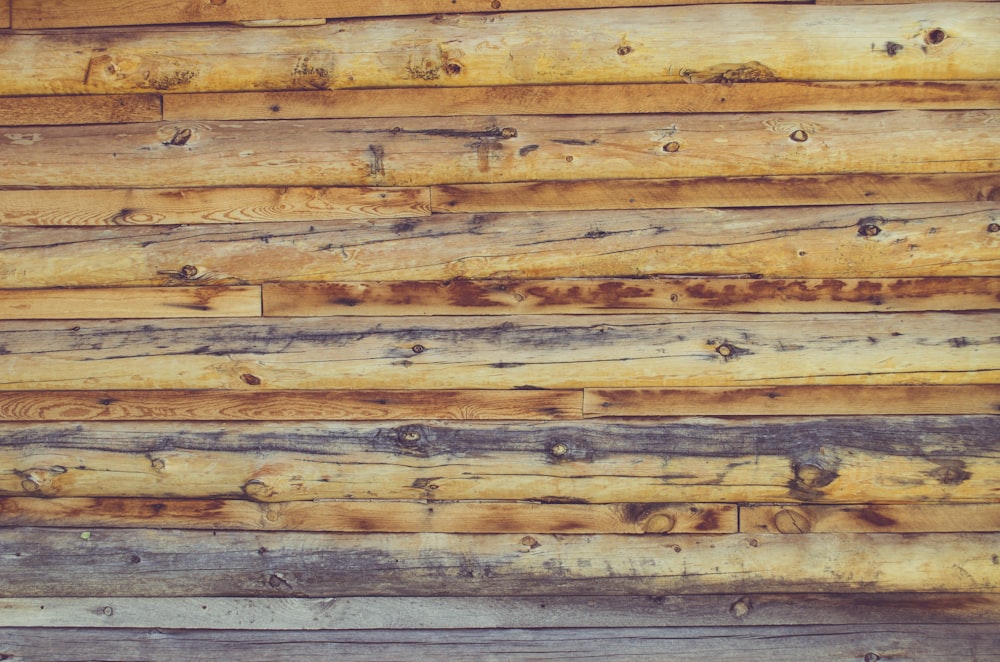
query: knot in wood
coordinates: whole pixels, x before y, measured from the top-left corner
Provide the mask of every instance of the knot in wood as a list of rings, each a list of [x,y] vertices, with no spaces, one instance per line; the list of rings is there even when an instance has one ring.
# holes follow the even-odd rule
[[[942,43],[947,37],[945,31],[940,28],[935,28],[928,31],[925,36],[925,39],[928,44],[935,45]]]
[[[787,509],[782,509],[774,517],[774,525],[776,530],[781,533],[788,534],[796,534],[809,533],[811,529],[811,524],[806,516],[799,511]]]
[[[1000,232],[1000,223],[999,223],[993,222],[995,223],[990,223],[987,227],[987,232],[993,233]]]
[[[193,279],[198,275],[199,271],[197,267],[189,264],[184,266],[180,269],[179,273],[181,277],[188,280]]]
[[[671,141],[662,146],[663,151],[670,153],[674,153],[679,151],[680,147],[679,143],[675,141]]]
[[[676,522],[673,516],[665,513],[659,513],[653,515],[646,520],[643,525],[643,531],[646,533],[669,533],[674,527]]]
[[[860,236],[871,237],[877,236],[881,232],[881,228],[874,224],[865,224],[860,227],[858,232]]]
[[[804,130],[798,129],[790,133],[789,137],[792,141],[797,142],[804,142],[808,140],[808,134]]]
[[[521,545],[528,547],[531,551],[541,546],[541,544],[536,539],[531,536],[524,536],[520,541]]]
[[[556,457],[562,457],[568,454],[570,450],[569,446],[564,442],[558,442],[553,444],[549,450],[550,454]]]
[[[742,619],[749,615],[753,608],[752,600],[748,596],[744,596],[729,606],[729,611],[735,618]]]
[[[506,139],[510,139],[518,137],[518,132],[516,128],[512,127],[505,127],[500,130],[500,137]]]

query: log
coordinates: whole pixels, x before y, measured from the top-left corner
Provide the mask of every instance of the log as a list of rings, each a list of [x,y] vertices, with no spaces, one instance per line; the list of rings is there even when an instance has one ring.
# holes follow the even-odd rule
[[[160,95],[150,94],[129,94],[125,95],[89,96],[0,97],[0,126],[17,126],[157,122],[162,119]]]
[[[934,534],[714,535],[675,537],[603,535],[598,536],[413,534],[350,534],[103,529],[87,531],[86,539],[75,529],[19,528],[0,530],[0,539],[6,552],[5,597],[219,597],[434,596],[643,595],[754,592],[842,592],[879,593],[895,591],[991,593],[1000,588],[1000,570],[992,560],[1000,540],[998,533]]]
[[[868,532],[877,533],[949,532],[1000,531],[1000,503],[985,504],[927,504],[827,506],[804,505],[792,507],[765,505],[751,505],[740,508],[740,524],[746,533],[784,533],[788,534]]]
[[[0,67],[0,95],[159,92],[205,92],[444,86],[458,87],[532,84],[896,80],[1000,80],[1000,41],[994,28],[1000,12],[995,3],[962,3],[959,10],[952,4],[861,7],[823,7],[783,4],[717,5],[605,9],[334,21],[322,26],[260,29],[189,26],[169,30],[113,29],[13,33],[5,39],[5,57]]]
[[[234,498],[274,504],[320,499],[449,501],[454,500],[538,501],[544,503],[689,503],[738,502],[779,503],[980,503],[996,500],[996,483],[1000,476],[1000,453],[995,444],[996,416],[928,416],[834,417],[746,419],[662,419],[646,422],[437,423],[433,422],[286,424],[49,423],[0,425],[0,495],[57,497]],[[631,508],[628,517],[655,529],[649,509]]]
[[[48,319],[177,318],[259,317],[261,313],[261,288],[253,286],[219,287],[135,288],[110,288],[34,289],[0,290],[0,319],[13,320]]]

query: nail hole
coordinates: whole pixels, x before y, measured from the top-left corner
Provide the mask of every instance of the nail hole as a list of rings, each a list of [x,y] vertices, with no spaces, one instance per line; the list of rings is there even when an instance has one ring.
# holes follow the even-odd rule
[[[871,237],[876,236],[881,233],[881,228],[879,226],[872,224],[864,224],[859,229],[859,235],[864,236]]]
[[[462,71],[461,65],[454,63],[447,63],[444,68],[446,73],[451,76],[455,76],[459,75]]]
[[[625,56],[633,52],[633,48],[628,45],[623,45],[618,47],[617,52],[619,56]]]
[[[947,37],[946,33],[940,28],[936,28],[931,30],[927,33],[926,38],[927,43],[932,44],[939,44],[944,41]]]

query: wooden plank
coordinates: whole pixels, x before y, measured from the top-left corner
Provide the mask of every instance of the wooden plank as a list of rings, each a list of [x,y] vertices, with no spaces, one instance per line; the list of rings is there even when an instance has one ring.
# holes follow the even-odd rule
[[[144,527],[198,529],[411,533],[521,533],[526,532],[572,534],[612,533],[625,534],[645,534],[734,533],[738,532],[737,507],[731,504],[625,504],[603,505],[467,502],[424,503],[418,502],[301,502],[273,505],[234,500],[95,498],[41,499],[29,497],[0,497],[0,526],[53,526],[81,528],[121,528]]]
[[[0,126],[15,126],[157,122],[162,119],[161,100],[158,94],[129,94],[125,95],[55,96],[37,97],[0,97]]]
[[[1000,113],[993,111],[912,111],[863,113],[612,115],[565,117],[525,116],[204,122],[38,127],[5,133],[7,160],[0,174],[0,185],[27,187],[335,186],[414,186],[525,181],[878,173],[893,174],[996,172],[1000,167]],[[935,149],[925,149],[931,139]]]
[[[0,319],[17,320],[43,319],[177,318],[222,317],[259,317],[261,313],[261,288],[254,286],[219,287],[155,288],[96,288],[0,290]]]
[[[995,200],[1000,190],[1000,174],[957,174],[899,175],[873,174],[743,177],[719,177],[672,179],[554,181],[440,185],[431,186],[432,208],[435,213],[479,213],[574,210],[609,210],[705,207],[769,207],[895,203],[969,202]]]
[[[50,391],[0,392],[0,421],[58,421],[62,420],[125,421],[238,421],[242,420],[279,421],[451,419],[466,420],[544,420],[581,418],[583,392],[566,390],[432,390],[401,390],[275,391],[271,392],[160,390],[156,391]]]
[[[790,507],[767,505],[749,505],[740,508],[740,524],[746,533],[783,533],[790,534],[835,532],[839,533],[860,532],[886,533],[1000,531],[1000,503],[986,504],[930,504],[823,506],[805,505]]]
[[[85,540],[78,529],[25,528],[0,529],[0,541],[7,552],[5,597],[214,597],[251,597],[551,595],[657,595],[769,591],[797,593],[831,592],[995,592],[1000,586],[1000,569],[991,559],[1000,543],[1000,534],[832,534],[801,536],[736,534],[675,537],[604,535],[590,536],[450,534],[352,534],[105,529],[91,530]]]
[[[797,386],[736,388],[714,387],[675,389],[586,389],[584,396],[584,416],[589,417],[719,416],[824,415],[963,414],[995,414],[1000,411],[1000,386],[991,385],[926,386]]]
[[[180,94],[163,96],[163,117],[167,120],[227,120],[488,115],[563,115],[631,113],[892,110],[907,108],[968,110],[1000,108],[1000,83],[989,81],[933,82],[911,81],[875,81],[867,82],[780,82],[726,85],[721,83],[685,84],[670,83],[427,88]]]
[[[255,222],[314,221],[342,219],[400,218],[430,216],[429,190],[420,188],[360,187],[351,188],[317,187],[241,188],[209,188],[147,189],[116,189],[8,190],[0,191],[0,223],[6,226],[128,225],[225,224]]]
[[[511,314],[684,313],[712,311],[767,312],[847,312],[953,310],[990,310],[1000,308],[1000,278],[953,278],[834,280],[704,279],[645,279],[484,280],[292,283],[266,283],[263,289],[263,308],[266,316],[401,315],[507,315]]]
[[[176,227],[84,228],[4,228],[3,256],[7,269],[0,269],[0,288],[24,287],[258,284],[269,281],[384,281],[527,278],[746,275],[749,268],[762,278],[901,278],[1000,275],[1000,232],[989,231],[1000,215],[998,202],[930,205],[886,205],[776,209],[696,209],[649,211],[443,215],[427,220],[359,221]]]
[[[12,11],[11,6],[11,0],[0,0],[0,28],[9,28],[11,25],[11,15]]]
[[[993,594],[739,594],[638,597],[620,596],[571,597],[567,596],[459,598],[207,598],[0,598],[0,610],[6,627],[56,628],[61,627],[190,629],[201,630],[299,630],[458,629],[707,626],[752,626],[785,625],[1000,623],[1000,596]]]
[[[267,504],[321,499],[376,500],[497,500],[551,503],[681,503],[745,502],[884,503],[995,502],[1000,469],[1000,450],[995,445],[996,416],[886,416],[746,419],[674,419],[624,422],[442,423],[431,422],[290,424],[282,423],[227,424],[108,423],[0,424],[0,493],[10,496],[57,497],[246,498]],[[634,520],[645,521],[648,513],[639,507],[630,511]]]
[[[499,16],[465,15],[337,21],[322,26],[258,29],[189,26],[170,30],[114,29],[14,33],[5,40],[6,56],[0,70],[0,95],[138,92],[188,92],[448,86],[455,87],[531,84],[882,80],[1000,80],[1000,41],[993,26],[1000,16],[996,3],[969,3],[956,12],[949,4],[863,7],[823,7],[781,4],[657,7],[510,13]]]
[[[994,384],[1000,374],[1000,346],[996,334],[997,313],[885,313],[874,317],[845,314],[713,314],[669,315],[454,317],[410,318],[406,317],[340,318],[335,326],[325,319],[117,321],[113,326],[102,322],[0,321],[0,390],[117,390],[238,388],[243,390],[348,389],[506,389],[532,387],[552,389],[843,384]]]

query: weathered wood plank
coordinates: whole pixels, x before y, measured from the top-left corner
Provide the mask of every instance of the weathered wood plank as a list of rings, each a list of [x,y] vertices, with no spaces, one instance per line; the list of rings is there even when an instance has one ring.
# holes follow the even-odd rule
[[[636,534],[737,533],[737,506],[730,504],[629,504],[597,505],[481,502],[340,502],[336,501],[304,502],[269,505],[236,500],[148,499],[124,498],[111,499],[95,498],[43,499],[27,497],[0,497],[0,526],[53,526],[83,528],[123,528],[142,527],[198,529],[411,533],[515,533],[526,532],[572,534],[601,533]]]
[[[332,222],[176,227],[82,228],[5,228],[0,253],[5,268],[0,268],[0,288],[22,287],[257,284],[268,281],[388,281],[505,278],[604,277],[727,275],[746,276],[748,268],[765,278],[854,278],[1000,275],[1000,232],[991,232],[1000,215],[1000,203],[967,203],[963,204],[824,207],[753,210],[715,209],[514,214],[442,215],[431,219],[367,220]]]
[[[474,420],[542,420],[582,418],[582,392],[567,390],[439,390],[429,391],[415,390],[371,391],[362,390],[249,392],[225,391],[159,390],[155,391],[46,391],[0,392],[0,421],[150,421],[229,421],[252,420],[292,421],[445,419]]]
[[[171,30],[113,29],[14,33],[5,40],[5,57],[0,68],[0,95],[136,92],[140,91],[183,92],[402,87],[637,82],[736,82],[788,80],[1000,80],[1000,41],[994,28],[1000,12],[996,3],[969,3],[958,12],[950,4],[865,7],[822,7],[779,4],[660,7],[587,10],[336,21],[313,27],[257,29],[188,26]]]
[[[561,115],[630,113],[891,110],[907,108],[964,110],[1000,108],[1000,83],[989,81],[933,82],[915,81],[876,81],[868,82],[781,82],[742,84],[705,83],[699,84],[656,83],[634,84],[502,86],[498,87],[424,88],[181,94],[163,95],[163,117],[167,120],[227,120],[488,115]]]
[[[995,414],[1000,412],[1000,386],[993,385],[873,386],[793,386],[737,388],[713,387],[677,389],[586,389],[584,395],[584,416],[589,417],[718,416],[824,415],[963,414]]]
[[[990,310],[1000,308],[1000,278],[966,278],[799,280],[731,279],[636,279],[484,280],[293,283],[266,283],[263,289],[263,308],[265,316],[402,315],[447,315],[574,314],[664,312],[848,312],[953,310]]]
[[[204,224],[351,219],[419,217],[430,215],[429,190],[422,188],[363,188],[301,187],[259,188],[236,188],[6,190],[0,192],[0,224],[7,226],[128,225],[151,225]]]
[[[1000,170],[1000,114],[996,111],[910,111],[864,113],[734,114],[458,117],[454,118],[396,118],[203,122],[37,127],[7,134],[0,185],[31,187],[292,186],[414,186],[525,181],[866,173],[979,173]]]
[[[838,384],[993,384],[1000,376],[1000,343],[995,312],[967,313],[887,313],[872,317],[847,314],[737,314],[563,316],[339,318],[335,326],[323,318],[246,320],[80,321],[0,321],[0,390],[117,390],[238,388],[244,390],[331,389],[505,389],[531,387],[555,389],[712,386],[748,386]]]
[[[84,540],[76,529],[18,528],[0,530],[6,564],[5,597],[196,597],[252,597],[550,595],[641,595],[751,592],[995,592],[1000,586],[1000,567],[991,560],[1000,544],[1000,533],[928,534],[718,535],[675,537],[606,535],[600,536],[412,534],[351,534],[104,529],[88,531]]]
[[[261,316],[261,288],[254,286],[233,286],[209,287],[112,288],[30,289],[0,290],[0,319],[15,320],[47,319],[175,318],[256,317]]]
[[[161,101],[159,94],[130,94],[126,95],[114,95],[23,97],[0,97],[0,126],[15,126],[155,122],[162,120]]]
[[[797,506],[751,505],[740,508],[740,523],[743,531],[750,533],[784,533],[788,534],[869,532],[877,533],[947,532],[1000,531],[1000,503],[985,504],[927,504],[825,506],[805,505]]]
[[[192,498],[245,498],[268,503],[321,499],[392,500],[499,500],[556,503],[633,503],[792,502],[837,503],[995,502],[1000,474],[1000,452],[995,443],[997,417],[884,416],[852,418],[670,419],[647,422],[422,423],[228,424],[0,424],[0,493],[12,496]],[[648,513],[639,507],[630,511],[635,520],[645,521]]]
[[[11,0],[0,0],[0,28],[9,28],[11,25],[11,15],[12,11],[11,6]]]

